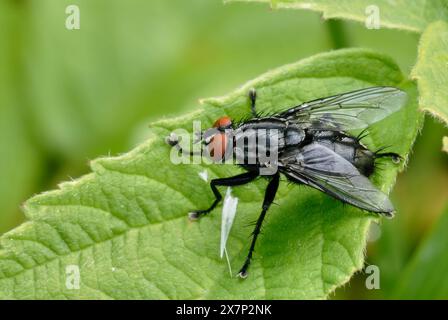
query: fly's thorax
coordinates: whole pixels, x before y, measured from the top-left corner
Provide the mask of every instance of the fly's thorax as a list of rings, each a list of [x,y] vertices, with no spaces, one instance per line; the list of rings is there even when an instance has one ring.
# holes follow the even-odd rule
[[[267,168],[274,167],[277,169],[279,153],[287,147],[298,146],[305,139],[305,132],[301,129],[295,126],[291,126],[287,121],[275,118],[263,118],[249,121],[234,130],[234,151],[236,159],[239,164],[257,165],[261,168]]]
[[[239,164],[262,165],[273,162],[277,162],[278,156],[278,150],[284,146],[284,132],[282,129],[272,128],[244,128],[246,129],[235,130],[234,139],[234,152],[236,159]]]
[[[247,121],[243,123],[234,129],[219,130],[219,128],[212,128],[213,132],[208,134],[208,138],[207,150],[210,158],[215,162],[226,162],[235,160],[238,164],[245,165],[250,165],[259,167],[261,171],[266,168],[268,172],[260,172],[267,175],[273,174],[277,171],[279,153],[288,148],[301,145],[305,138],[305,130],[284,120],[275,118],[260,118]]]

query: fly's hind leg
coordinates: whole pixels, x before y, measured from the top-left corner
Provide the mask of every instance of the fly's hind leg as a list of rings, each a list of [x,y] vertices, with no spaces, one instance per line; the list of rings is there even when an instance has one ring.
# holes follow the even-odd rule
[[[267,211],[272,203],[275,197],[279,184],[279,179],[280,177],[278,171],[272,178],[268,185],[265,193],[265,197],[263,202],[262,211],[256,223],[255,228],[252,234],[252,240],[249,251],[244,264],[240,270],[238,274],[241,278],[247,278],[247,269],[249,268],[254,250],[257,238],[260,232],[262,225],[264,219]]]
[[[211,180],[210,186],[215,196],[215,200],[209,208],[203,210],[199,210],[193,211],[189,213],[189,217],[191,220],[195,220],[202,216],[207,214],[213,210],[218,204],[221,200],[222,196],[216,186],[234,186],[243,185],[248,183],[252,181],[259,176],[259,170],[252,170],[232,177],[216,179]]]
[[[256,100],[257,96],[256,94],[256,90],[257,89],[253,88],[249,90],[249,97],[251,104],[251,112],[253,117],[255,117],[257,116],[256,107]]]

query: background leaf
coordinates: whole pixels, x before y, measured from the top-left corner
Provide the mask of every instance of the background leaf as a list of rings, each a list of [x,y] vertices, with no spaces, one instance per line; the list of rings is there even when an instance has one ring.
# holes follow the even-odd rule
[[[0,235],[21,223],[24,218],[19,206],[33,194],[56,187],[57,182],[80,176],[88,171],[87,160],[103,155],[125,152],[147,138],[149,120],[195,108],[198,97],[227,92],[243,81],[272,67],[332,48],[326,37],[326,29],[315,14],[304,11],[297,20],[297,12],[277,12],[273,15],[264,8],[251,8],[247,6],[223,6],[221,1],[185,0],[160,1],[136,0],[130,5],[118,0],[72,0],[13,1],[0,1],[1,34],[3,41],[0,47],[0,145],[3,156],[0,160]],[[65,27],[67,5],[78,5],[81,13],[81,30],[68,30]],[[259,32],[272,45],[266,48],[258,38]],[[312,28],[309,33],[300,35],[294,30]],[[312,43],[302,46],[308,36],[317,39]],[[259,52],[263,49],[254,62],[253,51]]]
[[[402,29],[417,32],[422,32],[429,23],[438,20],[448,20],[448,4],[443,0],[433,0],[429,1],[423,0],[416,0],[412,1],[400,0],[391,1],[383,0],[378,0],[374,2],[367,0],[340,0],[336,1],[330,0],[226,0],[226,2],[263,2],[270,3],[272,7],[277,8],[306,9],[316,11],[323,12],[324,18],[340,18],[352,20],[365,23],[367,15],[366,8],[372,5],[376,6],[380,9],[381,27],[394,28]]]
[[[420,108],[428,112],[442,120],[448,124],[448,93],[446,89],[448,85],[448,23],[440,21],[432,24],[426,29],[421,38],[419,46],[419,50],[417,63],[412,72],[412,77],[418,81],[419,92],[420,96],[419,101]]]
[[[63,0],[59,1],[43,0],[39,3],[31,2],[18,3],[14,6],[20,15],[22,25],[20,30],[23,61],[23,93],[26,97],[28,116],[32,121],[32,132],[45,150],[71,162],[78,162],[97,155],[129,150],[129,132],[144,119],[150,117],[154,119],[175,112],[180,112],[207,92],[222,88],[226,82],[233,80],[235,84],[242,80],[234,67],[235,47],[248,40],[254,46],[259,42],[254,35],[258,32],[263,32],[266,41],[271,41],[272,48],[264,49],[256,68],[246,61],[245,68],[259,74],[261,66],[271,66],[276,61],[297,56],[298,52],[303,56],[331,48],[324,39],[302,49],[296,31],[280,40],[272,31],[275,25],[278,30],[289,28],[301,28],[312,25],[316,39],[322,34],[323,27],[310,15],[297,22],[293,14],[283,13],[282,19],[270,20],[266,14],[256,18],[262,9],[255,12],[250,8],[243,10],[224,10],[221,2],[204,4],[200,1],[194,0],[189,2],[174,0],[172,4],[162,0],[145,1],[137,0],[131,5],[119,0]],[[81,13],[81,30],[70,31],[65,28],[65,8],[70,5],[77,5]],[[252,40],[232,32],[231,27],[239,29],[247,25],[247,19],[254,21],[256,28],[246,28],[247,35],[252,33]],[[253,57],[253,46],[251,51],[246,48],[237,52],[243,57]],[[232,71],[227,73],[213,65],[215,61],[220,62]],[[171,94],[173,81],[177,81],[176,95]],[[219,74],[211,85],[208,79],[211,74]],[[148,106],[148,101],[155,105]]]
[[[448,152],[448,137],[444,137],[443,140],[443,151]]]
[[[446,236],[446,231],[448,227],[448,209],[440,216],[439,220],[427,237],[422,243],[398,280],[395,290],[391,297],[398,299],[448,299],[448,279],[445,275],[448,265],[448,240]]]
[[[41,156],[37,151],[31,136],[27,133],[26,113],[20,106],[23,100],[19,88],[20,78],[16,74],[18,67],[16,63],[19,48],[14,41],[17,37],[17,32],[10,32],[10,30],[16,31],[21,22],[20,16],[15,13],[7,2],[0,2],[0,20],[4,27],[0,28],[0,37],[4,43],[12,43],[0,51],[0,148],[3,152],[0,161],[0,234],[12,228],[23,220],[19,205],[33,190],[33,185],[39,183],[40,178],[39,167],[41,163]]]
[[[195,113],[179,118],[155,123],[149,140],[129,153],[116,158],[102,158],[92,162],[92,173],[78,180],[61,184],[60,189],[34,197],[25,204],[25,212],[29,221],[1,237],[0,266],[0,296],[4,298],[226,298],[283,298],[287,299],[324,298],[338,286],[346,282],[354,272],[362,267],[367,228],[374,217],[330,198],[315,190],[282,183],[275,206],[270,210],[263,234],[259,242],[249,278],[243,281],[229,277],[225,261],[219,259],[219,242],[220,216],[218,210],[195,224],[187,221],[186,213],[192,209],[207,206],[213,198],[209,187],[197,174],[206,168],[212,178],[228,176],[242,171],[235,166],[173,165],[168,161],[170,149],[164,142],[164,137],[175,128],[191,128],[192,120],[201,120],[206,127],[220,115],[227,114],[236,119],[249,115],[247,88],[254,86],[258,89],[258,106],[262,111],[277,110],[311,99],[359,88],[377,85],[398,86],[408,91],[410,98],[409,104],[399,112],[372,127],[366,142],[372,150],[388,144],[406,158],[422,122],[422,115],[417,112],[414,86],[406,81],[396,65],[387,57],[366,50],[342,50],[320,55],[266,73],[225,97],[205,100],[205,106]],[[251,229],[246,226],[259,215],[266,180],[260,179],[253,184],[234,189],[234,195],[240,198],[237,217],[227,244],[233,269],[241,265],[248,248]],[[384,191],[389,191],[394,183],[397,171],[405,165],[398,166],[385,159],[372,180]],[[81,272],[80,290],[69,290],[66,286],[66,265],[78,265]]]

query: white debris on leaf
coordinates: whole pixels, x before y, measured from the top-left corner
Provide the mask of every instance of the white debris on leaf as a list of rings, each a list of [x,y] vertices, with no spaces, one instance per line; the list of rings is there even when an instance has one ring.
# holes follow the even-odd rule
[[[232,272],[229,259],[227,254],[226,245],[227,241],[235,216],[238,203],[238,198],[231,196],[231,188],[229,187],[226,192],[223,204],[222,215],[221,233],[220,252],[220,256],[222,259],[225,252],[230,274],[232,275]]]
[[[231,196],[231,188],[228,188],[224,199],[222,213],[221,237],[220,256],[222,259],[226,245],[226,244],[234,219],[236,212],[238,202],[238,198]]]
[[[208,171],[206,170],[203,171],[198,173],[201,178],[206,182],[208,181]]]

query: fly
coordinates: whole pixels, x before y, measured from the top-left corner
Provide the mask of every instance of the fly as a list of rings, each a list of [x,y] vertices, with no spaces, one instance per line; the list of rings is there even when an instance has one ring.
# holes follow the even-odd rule
[[[252,118],[240,123],[233,123],[229,117],[221,117],[215,122],[214,126],[203,134],[202,141],[207,146],[214,161],[221,162],[232,150],[232,156],[247,171],[236,176],[211,180],[210,185],[215,199],[209,208],[194,211],[189,214],[190,219],[194,220],[206,215],[216,207],[223,197],[216,186],[227,186],[231,187],[246,184],[263,175],[269,180],[262,205],[261,213],[255,225],[249,250],[245,261],[238,274],[242,278],[246,277],[257,239],[267,212],[275,197],[282,173],[290,182],[306,185],[321,191],[347,204],[388,217],[393,217],[394,208],[387,195],[376,188],[368,178],[374,172],[376,159],[389,156],[395,162],[402,158],[394,152],[370,151],[361,141],[363,134],[370,126],[402,108],[407,100],[407,93],[393,87],[371,87],[307,102],[278,113],[267,116],[260,116],[256,110],[256,89],[249,90]],[[260,149],[276,155],[275,160],[268,162],[262,160],[259,154]],[[172,136],[166,142],[182,151],[178,139]],[[348,132],[354,130],[363,130],[359,136],[353,136]],[[271,167],[275,167],[274,171],[266,173]]]

